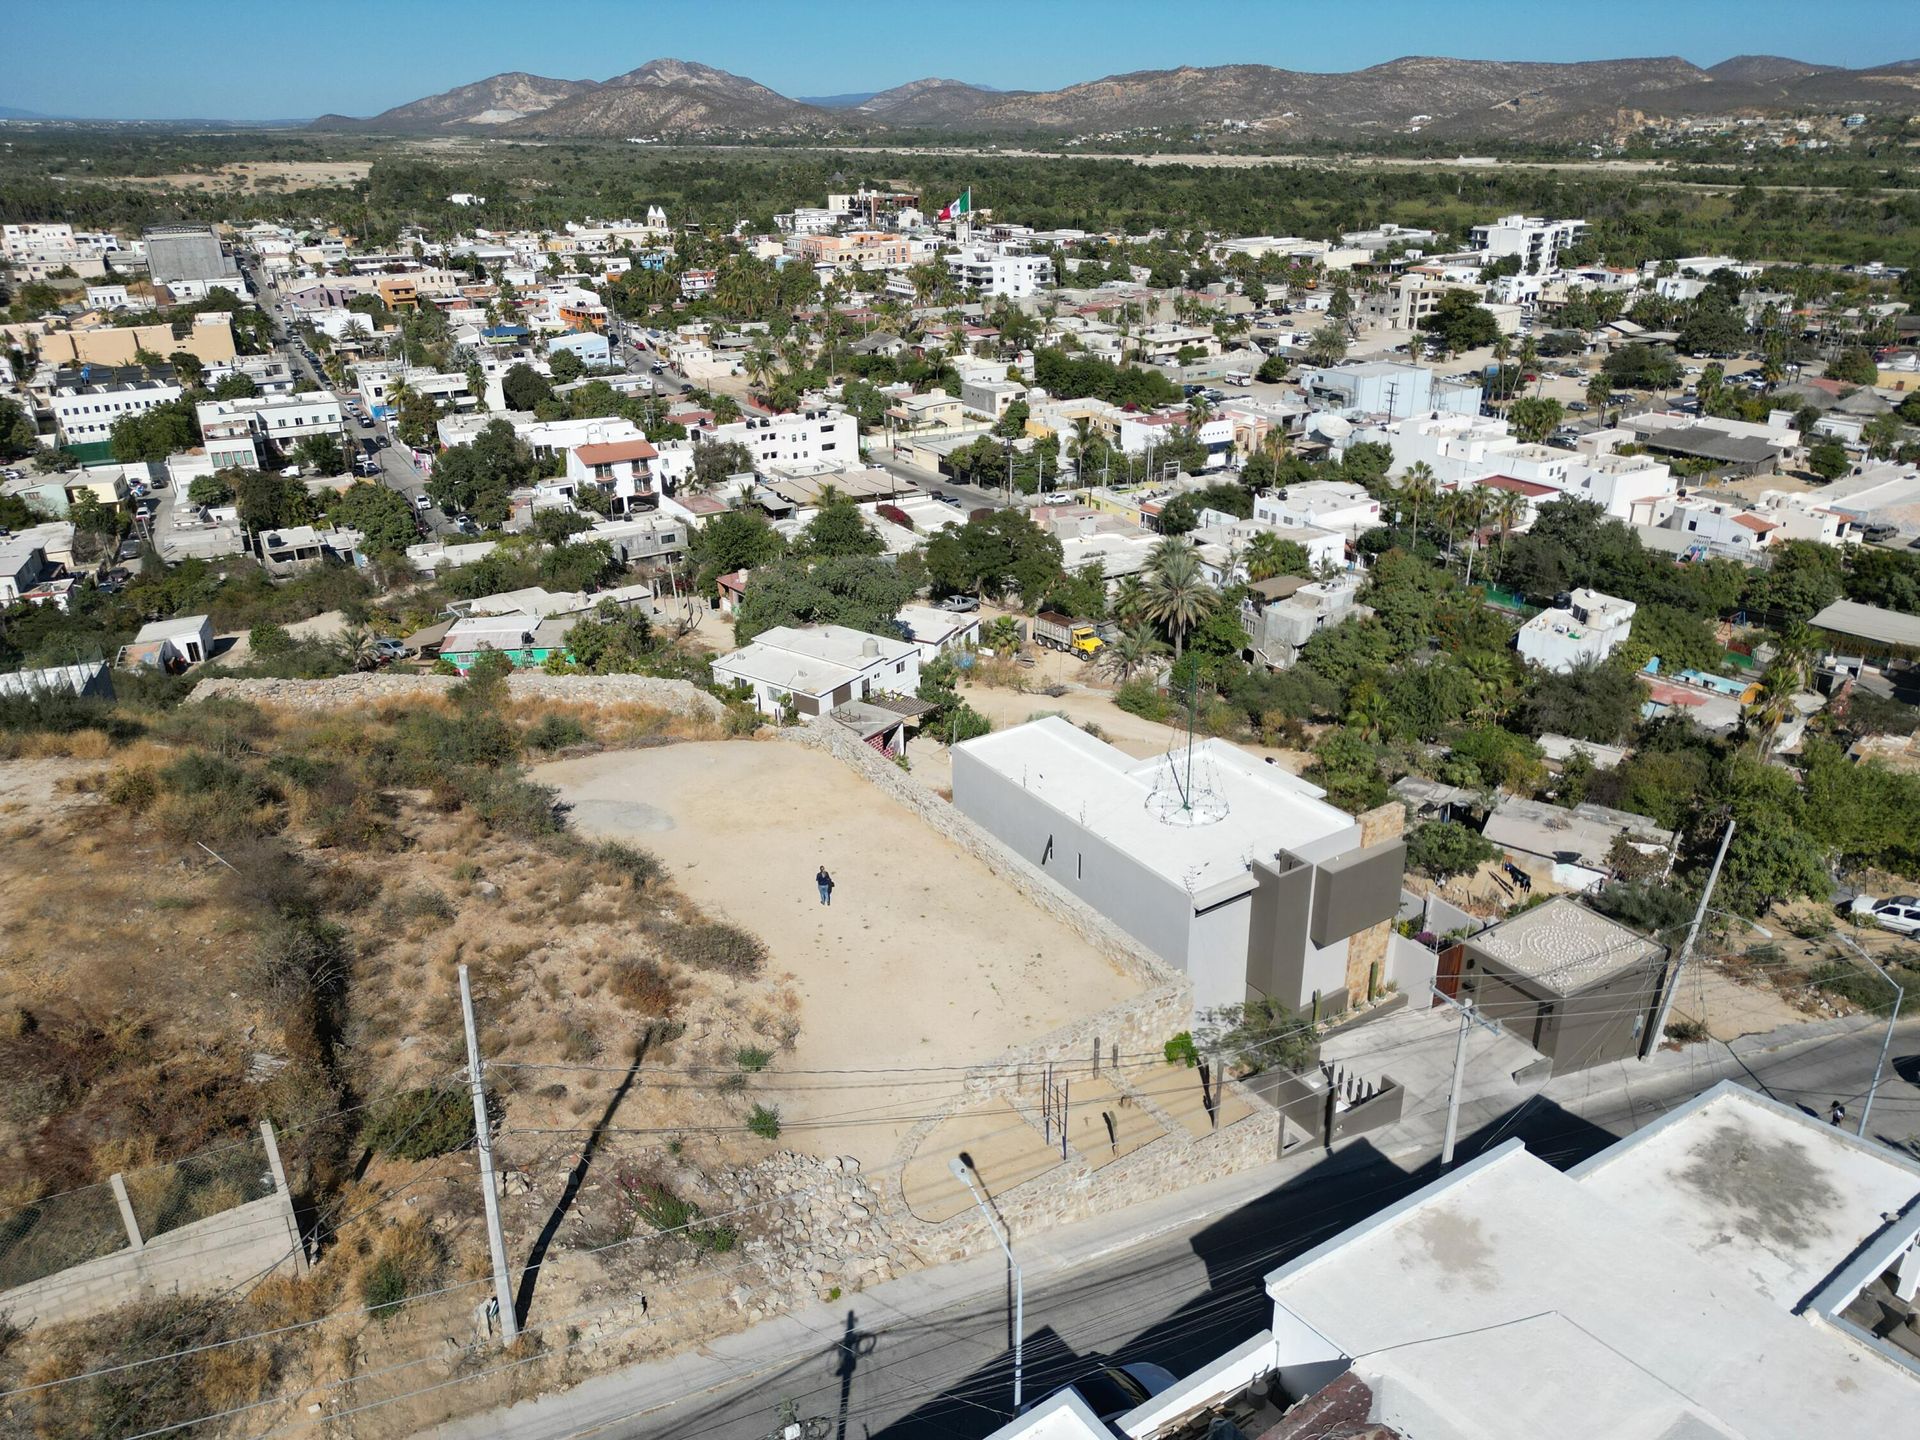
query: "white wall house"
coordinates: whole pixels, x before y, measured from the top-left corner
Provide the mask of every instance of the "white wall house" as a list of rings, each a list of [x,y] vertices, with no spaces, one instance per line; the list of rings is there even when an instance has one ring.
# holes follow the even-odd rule
[[[60,443],[78,445],[109,441],[114,422],[126,415],[141,414],[180,398],[183,388],[170,382],[146,381],[130,384],[69,384],[55,387],[49,401]]]
[[[949,273],[956,282],[980,295],[1019,298],[1033,295],[1054,283],[1051,258],[1047,255],[1015,252],[988,246],[971,246],[949,255],[947,261]]]
[[[201,428],[244,420],[256,441],[268,441],[284,450],[304,438],[317,435],[341,435],[343,418],[340,401],[329,392],[311,392],[299,395],[205,401],[195,407]]]
[[[1557,269],[1559,252],[1578,242],[1588,227],[1584,220],[1553,220],[1516,214],[1502,217],[1491,223],[1470,227],[1469,245],[1495,259],[1518,255],[1526,272],[1545,274]]]
[[[779,716],[790,696],[799,715],[812,721],[828,715],[835,706],[880,695],[915,696],[919,683],[921,651],[913,642],[878,636],[841,626],[775,627],[760,634],[753,642],[711,662],[716,683],[743,682],[751,688],[755,707],[768,716]]]
[[[1343,481],[1309,481],[1255,497],[1253,519],[1283,532],[1290,528],[1309,527],[1336,533],[1349,539],[1385,524],[1380,504],[1360,485]]]
[[[659,489],[651,468],[658,451],[647,440],[641,438],[579,445],[567,452],[566,479],[575,485],[594,484],[608,491],[613,500],[614,514],[658,508]]]
[[[1531,663],[1560,674],[1605,660],[1630,634],[1636,603],[1583,588],[1572,591],[1570,607],[1546,609],[1522,625],[1515,640],[1520,654]]]
[[[756,416],[716,427],[708,438],[720,442],[733,442],[745,445],[753,455],[756,466],[787,462],[851,465],[859,462],[858,420],[838,407],[825,407],[767,416]]]

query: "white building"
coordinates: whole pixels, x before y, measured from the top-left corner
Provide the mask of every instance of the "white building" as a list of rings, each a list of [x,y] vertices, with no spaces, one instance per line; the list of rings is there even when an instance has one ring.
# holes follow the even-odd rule
[[[1545,609],[1520,627],[1516,642],[1520,654],[1529,662],[1560,674],[1584,665],[1602,662],[1630,635],[1636,603],[1583,588],[1572,591],[1570,607]]]
[[[897,612],[896,620],[909,640],[919,648],[924,662],[930,662],[946,652],[971,648],[979,643],[981,626],[978,613],[959,613],[933,607],[910,605]]]
[[[1784,1440],[1905,1433],[1920,1402],[1920,1378],[1911,1349],[1884,1331],[1913,1302],[1920,1279],[1920,1167],[1899,1153],[1727,1081],[1564,1172],[1510,1139],[1267,1274],[1271,1324],[1114,1422],[1125,1440],[1207,1436],[1212,1415],[1225,1415],[1237,1434],[1305,1439],[1378,1427],[1415,1440]],[[1111,1440],[1111,1431],[1068,1391],[996,1431],[988,1440]]]
[[[126,415],[138,415],[180,398],[184,390],[178,384],[149,380],[123,384],[68,383],[55,386],[48,400],[58,436],[62,445],[84,445],[109,441],[114,422]]]
[[[838,407],[822,407],[767,416],[755,416],[716,427],[708,438],[714,441],[741,443],[752,453],[756,467],[784,462],[854,465],[860,461],[857,419]]]
[[[1291,528],[1306,527],[1333,532],[1350,540],[1385,524],[1380,505],[1361,485],[1343,481],[1308,481],[1255,497],[1253,519],[1283,532]]]
[[[998,247],[976,245],[964,248],[947,256],[948,271],[956,282],[981,295],[1020,298],[1034,295],[1054,283],[1050,256],[1013,251]]]
[[[339,400],[329,392],[322,391],[296,395],[206,401],[196,405],[196,414],[204,432],[209,425],[219,427],[224,422],[245,422],[255,440],[269,442],[284,450],[304,438],[319,435],[340,436],[344,420]]]
[[[751,688],[755,707],[768,716],[780,716],[789,698],[800,717],[819,720],[841,704],[880,695],[915,696],[919,683],[921,648],[909,641],[877,636],[839,625],[802,627],[779,626],[763,632],[749,644],[712,661],[716,683],[743,682]]]
[[[1365,990],[1371,939],[1397,912],[1404,857],[1398,806],[1360,820],[1326,803],[1322,790],[1221,740],[1201,741],[1187,753],[1138,760],[1057,717],[1048,717],[966,742],[952,750],[954,805],[1192,981],[1194,1005],[1201,1010],[1269,996],[1294,1009],[1339,1010]]]
[[[1546,274],[1558,269],[1558,258],[1561,251],[1577,243],[1584,235],[1588,224],[1583,220],[1552,220],[1515,214],[1502,217],[1491,223],[1470,227],[1470,246],[1494,259],[1518,255],[1524,271],[1535,274]]]

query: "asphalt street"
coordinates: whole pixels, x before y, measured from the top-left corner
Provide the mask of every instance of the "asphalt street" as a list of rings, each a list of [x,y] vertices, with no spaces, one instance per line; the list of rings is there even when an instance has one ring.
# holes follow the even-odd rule
[[[929,1289],[925,1306],[863,1293],[802,1320],[812,1340],[760,1355],[752,1342],[685,1360],[638,1365],[567,1392],[435,1432],[446,1437],[511,1433],[519,1440],[663,1440],[668,1437],[757,1440],[774,1435],[783,1401],[830,1436],[905,1440],[986,1436],[1010,1416],[1012,1391],[1009,1295],[988,1274],[974,1274],[972,1291]],[[1262,1278],[1273,1267],[1437,1177],[1434,1152],[1389,1158],[1363,1139],[1222,1213],[1165,1228],[1144,1244],[1130,1245],[1119,1228],[1113,1244],[1076,1263],[1027,1263],[1024,1381],[1027,1399],[1042,1397],[1090,1369],[1112,1362],[1148,1361],[1182,1374],[1249,1337],[1268,1322]],[[1720,1072],[1821,1118],[1834,1097],[1846,1099],[1854,1113],[1886,1032],[1875,1026],[1801,1041],[1742,1059],[1722,1053],[1716,1068],[1685,1068],[1559,1103],[1541,1098],[1461,1139],[1460,1161],[1516,1136],[1554,1165],[1570,1166],[1699,1092]],[[1874,1137],[1920,1155],[1920,1023],[1919,1019],[1900,1026],[1871,1120]]]

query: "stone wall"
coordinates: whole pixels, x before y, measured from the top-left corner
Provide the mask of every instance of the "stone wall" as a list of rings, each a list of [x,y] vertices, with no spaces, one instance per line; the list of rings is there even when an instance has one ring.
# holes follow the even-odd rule
[[[1349,938],[1345,986],[1351,1003],[1359,1005],[1375,998],[1369,986],[1384,984],[1388,976],[1387,945],[1393,922],[1387,919],[1360,932]],[[1399,838],[1405,831],[1406,809],[1396,799],[1360,815],[1361,845],[1368,847]]]
[[[193,702],[223,697],[296,709],[324,709],[353,707],[418,696],[444,695],[461,680],[453,676],[372,672],[317,680],[246,678],[211,676],[197,684],[188,698]],[[719,719],[726,709],[717,698],[688,681],[631,675],[591,676],[579,675],[553,676],[532,672],[516,672],[507,678],[511,698],[608,705],[635,704],[684,714]]]
[[[283,1266],[295,1270],[305,1267],[305,1253],[292,1205],[283,1188],[272,1194],[165,1233],[108,1256],[78,1265],[0,1295],[0,1316],[21,1327],[82,1319],[146,1297],[220,1290]]]

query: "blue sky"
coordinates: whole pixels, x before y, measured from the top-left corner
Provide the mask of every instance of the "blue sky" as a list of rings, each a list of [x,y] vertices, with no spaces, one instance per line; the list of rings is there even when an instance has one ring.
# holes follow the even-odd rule
[[[932,74],[1007,88],[1048,89],[1117,72],[1187,64],[1262,63],[1304,70],[1350,70],[1408,54],[1555,61],[1675,54],[1706,65],[1740,53],[1780,54],[1822,63],[1863,66],[1920,56],[1920,0],[1525,0],[1375,0],[1349,6],[1302,0],[694,0],[569,0],[546,4],[504,0],[98,0],[83,6],[19,0],[6,25],[13,58],[0,76],[0,106],[103,118],[297,118],[332,111],[362,115],[506,70],[601,80],[663,55],[700,61],[752,77],[786,94],[818,95],[883,88]]]

